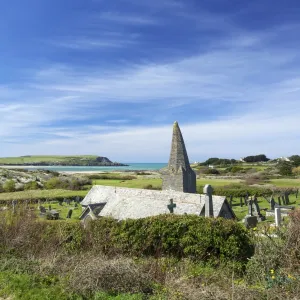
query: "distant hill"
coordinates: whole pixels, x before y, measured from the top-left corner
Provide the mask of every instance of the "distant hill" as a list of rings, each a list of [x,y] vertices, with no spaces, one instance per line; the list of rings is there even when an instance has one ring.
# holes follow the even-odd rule
[[[99,156],[93,155],[84,155],[62,156],[35,156],[25,155],[27,156],[16,157],[12,157],[0,158],[0,165],[9,165],[13,166],[17,165],[26,166],[125,166],[127,165],[111,161],[106,157]]]

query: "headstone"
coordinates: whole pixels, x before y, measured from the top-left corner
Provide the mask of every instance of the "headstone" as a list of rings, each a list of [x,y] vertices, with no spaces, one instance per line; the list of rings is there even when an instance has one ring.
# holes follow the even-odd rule
[[[174,208],[176,208],[176,204],[174,202],[173,204],[173,199],[170,199],[170,204],[168,205],[167,206],[171,214],[175,213],[174,212]]]
[[[296,195],[296,199],[297,199],[299,190],[297,188],[295,195]]]
[[[282,196],[282,199],[283,205],[287,205],[286,200],[284,196]]]
[[[213,205],[212,196],[213,190],[211,186],[211,185],[206,184],[203,189],[203,193],[206,195],[205,200],[205,217],[213,217]]]
[[[250,229],[248,228],[255,228],[257,225],[258,221],[256,216],[246,216],[244,220],[244,226],[245,224],[246,228]]]
[[[70,205],[71,201],[70,199],[66,199],[67,206],[68,205]]]
[[[287,190],[284,194],[285,201],[285,205],[289,205],[289,193]]]
[[[275,208],[276,203],[273,197],[272,197],[270,202],[271,208],[271,210],[274,210]]]
[[[248,214],[249,216],[253,216],[253,200],[251,199],[249,200],[248,201]]]
[[[281,197],[279,195],[278,199],[278,203],[280,207],[282,205],[281,201]]]
[[[247,207],[248,203],[249,195],[248,192],[244,198],[244,202]]]
[[[40,206],[39,209],[41,214],[46,214],[47,212],[46,208],[44,206]]]
[[[243,207],[243,197],[240,197],[240,207]]]
[[[52,209],[51,205],[50,204],[48,209],[49,209],[50,212]]]
[[[279,208],[275,208],[275,224],[277,227],[280,226],[281,222],[281,209]]]
[[[17,212],[16,211],[16,208],[17,202],[18,201],[14,200],[12,202],[13,213]]]
[[[232,205],[233,197],[234,196],[230,195],[230,206],[232,209]]]
[[[71,208],[68,212],[67,217],[66,218],[70,219],[72,215],[73,211]]]
[[[78,196],[76,196],[75,201],[77,203],[81,202],[80,201],[80,197]]]

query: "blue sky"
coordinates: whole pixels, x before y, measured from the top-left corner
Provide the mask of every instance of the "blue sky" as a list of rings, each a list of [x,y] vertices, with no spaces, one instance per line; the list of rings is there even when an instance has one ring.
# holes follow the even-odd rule
[[[106,156],[115,161],[132,162],[164,162],[168,160],[173,121],[177,120],[181,127],[191,162],[213,157],[238,158],[242,156],[264,153],[271,157],[286,156],[299,153],[300,143],[300,54],[299,50],[300,8],[298,1],[188,0],[63,0],[10,0],[0,4],[0,156],[15,156],[32,154],[94,154]]]

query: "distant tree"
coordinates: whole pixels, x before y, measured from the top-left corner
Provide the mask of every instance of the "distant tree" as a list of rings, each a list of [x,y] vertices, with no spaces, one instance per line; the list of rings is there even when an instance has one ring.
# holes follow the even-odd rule
[[[278,164],[278,166],[279,174],[283,176],[289,176],[293,174],[292,171],[293,167],[291,163],[289,162],[283,161]]]
[[[248,163],[261,162],[266,162],[270,160],[270,159],[265,156],[267,155],[261,154],[260,155],[250,156],[245,157],[243,160]]]
[[[235,159],[228,159],[214,158],[210,158],[208,159],[204,162],[199,165],[201,165],[205,166],[212,165],[229,165],[233,164],[237,162]]]
[[[290,159],[292,164],[294,164],[292,165],[296,167],[300,166],[300,156],[298,155],[293,155],[288,158]]]

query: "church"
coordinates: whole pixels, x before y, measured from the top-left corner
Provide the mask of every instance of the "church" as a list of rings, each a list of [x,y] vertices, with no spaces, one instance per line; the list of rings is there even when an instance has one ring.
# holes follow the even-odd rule
[[[195,214],[199,216],[222,217],[229,219],[235,218],[235,215],[225,197],[212,195],[212,189],[210,193],[200,194],[196,194],[196,175],[190,165],[185,145],[181,131],[176,121],[173,126],[173,132],[170,156],[168,166],[160,171],[162,178],[162,191],[141,189],[117,187],[94,185],[81,203],[83,210],[82,214],[80,218],[85,224],[89,221],[102,217],[111,217],[119,220],[143,218],[163,214],[176,214],[180,215],[187,214]]]

